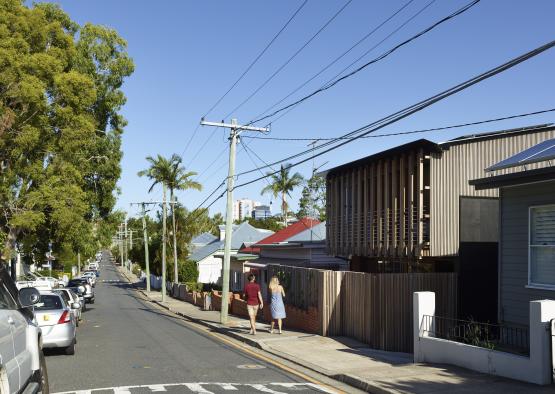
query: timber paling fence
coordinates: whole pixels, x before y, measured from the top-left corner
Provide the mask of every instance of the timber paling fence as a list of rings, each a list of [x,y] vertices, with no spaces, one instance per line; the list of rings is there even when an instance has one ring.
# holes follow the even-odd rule
[[[436,293],[436,314],[455,319],[457,315],[457,277],[455,273],[387,273],[373,274],[353,272],[323,270],[275,265],[269,265],[268,276],[277,275],[286,290],[286,303],[306,310],[310,307],[317,307],[319,312],[320,326],[320,334],[326,336],[347,336],[358,340],[376,349],[401,352],[412,352],[413,348],[413,293],[419,291],[432,291]]]

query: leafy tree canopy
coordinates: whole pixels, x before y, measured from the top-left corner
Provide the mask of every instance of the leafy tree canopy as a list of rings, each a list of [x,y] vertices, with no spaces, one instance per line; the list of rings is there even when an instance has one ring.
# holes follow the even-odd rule
[[[54,248],[93,252],[98,246],[106,246],[109,241],[106,229],[113,226],[112,210],[116,200],[117,182],[120,176],[121,136],[126,122],[120,113],[126,99],[120,88],[125,78],[133,72],[134,66],[126,51],[126,42],[111,28],[89,24],[79,26],[55,4],[40,3],[28,8],[22,0],[1,0],[0,5],[0,173],[0,196],[2,211],[0,218],[0,229],[3,234],[5,257],[17,246],[29,255],[43,255],[49,241],[53,241]]]

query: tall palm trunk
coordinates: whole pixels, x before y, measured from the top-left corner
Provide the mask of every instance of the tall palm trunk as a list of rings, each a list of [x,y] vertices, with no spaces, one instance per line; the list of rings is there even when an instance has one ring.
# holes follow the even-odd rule
[[[284,193],[282,193],[282,214],[284,222],[284,226],[287,227],[287,209],[286,194]]]
[[[174,266],[174,283],[178,283],[178,273],[177,250],[176,231],[175,208],[175,203],[176,203],[173,189],[170,189],[170,194],[172,217],[173,239],[173,244]]]
[[[167,184],[163,183],[163,214],[162,223],[163,227],[162,238],[162,293],[162,302],[165,302],[166,298],[166,241],[167,237],[166,232],[166,218],[167,214],[166,201],[166,185]]]

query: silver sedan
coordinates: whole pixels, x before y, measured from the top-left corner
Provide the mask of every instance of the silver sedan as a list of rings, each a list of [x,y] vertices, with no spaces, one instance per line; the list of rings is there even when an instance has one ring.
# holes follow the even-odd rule
[[[54,292],[41,292],[40,300],[35,307],[35,317],[38,324],[41,328],[43,336],[43,348],[63,348],[66,355],[72,355],[75,353],[76,333],[76,320],[69,306],[67,306],[60,295]]]

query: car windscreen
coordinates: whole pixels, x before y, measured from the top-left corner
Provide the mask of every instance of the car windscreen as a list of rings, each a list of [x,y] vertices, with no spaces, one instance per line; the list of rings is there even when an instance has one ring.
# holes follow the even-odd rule
[[[85,281],[87,280],[80,281],[82,280],[72,280],[68,282],[68,287],[77,287],[82,285],[87,282]]]
[[[54,310],[63,309],[63,305],[60,296],[54,295],[41,295],[39,303],[36,304],[35,309],[38,310]]]

